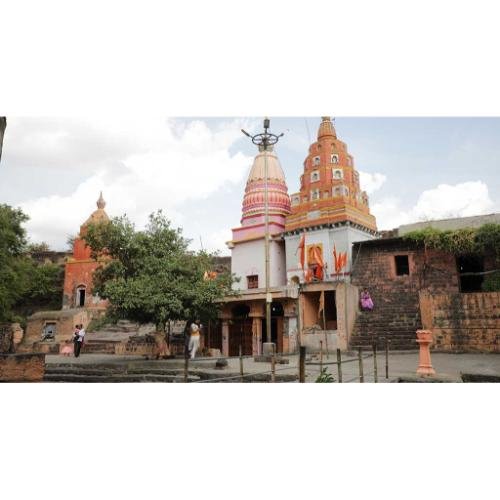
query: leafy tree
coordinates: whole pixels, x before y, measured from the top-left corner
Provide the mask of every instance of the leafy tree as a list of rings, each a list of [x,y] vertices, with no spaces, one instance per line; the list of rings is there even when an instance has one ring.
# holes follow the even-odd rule
[[[27,252],[29,253],[33,253],[50,252],[50,249],[49,245],[45,242],[42,242],[38,243],[30,243],[27,248]]]
[[[94,273],[94,287],[101,297],[109,299],[111,304],[111,313],[117,317],[131,319],[142,323],[153,322],[159,332],[164,332],[167,321],[198,318],[204,321],[216,317],[217,309],[216,300],[229,293],[233,278],[227,273],[218,275],[213,279],[204,279],[205,272],[212,269],[214,255],[206,252],[195,253],[188,251],[189,240],[184,238],[180,229],[172,228],[169,220],[160,211],[150,215],[148,225],[144,231],[138,231],[125,215],[109,222],[89,226],[85,239],[88,245],[92,248],[93,256],[101,260],[102,266]]]
[[[29,219],[20,209],[15,209],[7,205],[0,205],[0,321],[11,321],[30,314],[39,308],[59,307],[62,299],[63,268],[54,264],[39,264],[29,257],[25,230],[22,225]]]
[[[26,234],[22,224],[29,219],[20,209],[15,209],[3,203],[0,207],[0,321],[8,321],[12,314],[12,308],[17,300],[21,298],[23,291],[24,280],[22,274],[22,267],[21,262],[26,243]]]

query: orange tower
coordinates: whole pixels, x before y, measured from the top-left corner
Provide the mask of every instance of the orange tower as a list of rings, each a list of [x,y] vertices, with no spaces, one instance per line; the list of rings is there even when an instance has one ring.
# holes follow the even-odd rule
[[[354,166],[353,157],[348,153],[346,144],[338,139],[335,129],[330,117],[323,117],[318,132],[318,140],[309,147],[309,153],[304,162],[304,174],[300,177],[301,185],[300,192],[291,195],[292,213],[287,217],[285,231],[292,231],[296,229],[349,221],[373,233],[377,231],[375,218],[369,211],[367,193],[360,190],[359,175]]]
[[[91,249],[86,244],[84,237],[87,231],[88,226],[92,223],[97,223],[108,222],[109,218],[104,209],[106,204],[101,193],[97,203],[97,208],[81,226],[79,234],[75,239],[73,246],[73,256],[67,259],[65,270],[65,275],[63,301],[63,309],[78,307],[92,308],[101,309],[107,307],[107,301],[101,299],[93,293],[93,274],[99,265],[99,262],[91,257]]]
[[[376,220],[370,213],[367,193],[360,188],[359,174],[355,168],[353,158],[348,152],[346,144],[338,139],[334,125],[329,117],[322,117],[318,132],[317,141],[310,145],[308,154],[304,162],[304,171],[300,179],[300,192],[291,195],[291,212],[286,218],[284,236],[286,242],[287,266],[287,280],[314,281],[343,280],[349,278],[351,267],[351,247],[354,242],[373,238],[377,235]]]

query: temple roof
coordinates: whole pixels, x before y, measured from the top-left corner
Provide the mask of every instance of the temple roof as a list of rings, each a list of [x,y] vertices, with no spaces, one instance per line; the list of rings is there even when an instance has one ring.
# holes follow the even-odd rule
[[[322,117],[322,121],[319,127],[318,132],[318,139],[325,137],[332,136],[330,137],[336,138],[336,132],[333,124],[330,117]]]
[[[107,222],[110,220],[107,214],[104,209],[106,204],[101,191],[99,198],[96,203],[98,208],[94,211],[84,223],[81,227],[85,227],[91,224],[99,223],[103,222]]]
[[[273,151],[268,149],[267,153],[268,173],[268,180],[277,180],[286,184],[285,180],[285,176],[277,156]],[[265,176],[265,152],[262,151],[255,157],[254,162],[248,177],[247,184],[253,181],[264,180]]]

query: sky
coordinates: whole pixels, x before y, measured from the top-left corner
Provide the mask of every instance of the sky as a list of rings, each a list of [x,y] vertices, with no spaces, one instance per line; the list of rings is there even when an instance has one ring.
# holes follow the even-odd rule
[[[189,118],[137,117],[107,118],[9,118],[0,168],[0,202],[21,207],[30,217],[27,227],[30,240],[34,242],[46,241],[54,249],[65,250],[68,236],[74,235],[93,210],[101,189],[107,203],[106,210],[111,217],[127,214],[141,229],[151,212],[161,209],[175,226],[181,226],[193,249],[205,248],[228,256],[229,252],[225,244],[231,237],[231,228],[239,226],[245,184],[256,150],[250,140],[241,133],[241,127],[255,134],[261,126],[262,118],[193,117]],[[424,220],[475,215],[500,211],[500,185],[498,174],[500,163],[500,118],[384,118],[336,117],[335,122],[338,137],[345,142],[360,173],[362,187],[368,191],[371,211],[376,216],[379,229],[391,229],[402,224]],[[299,181],[309,144],[315,140],[320,117],[271,117],[271,132],[284,133],[276,149],[286,176],[290,194],[299,190]]]

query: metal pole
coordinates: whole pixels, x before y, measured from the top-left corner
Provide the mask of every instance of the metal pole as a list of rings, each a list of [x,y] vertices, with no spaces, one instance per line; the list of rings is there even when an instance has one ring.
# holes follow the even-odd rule
[[[337,359],[338,377],[339,381],[337,382],[342,383],[342,377],[341,358],[341,351],[338,347],[337,349]]]
[[[320,340],[320,373],[322,372],[323,368],[323,341]]]
[[[306,351],[306,347],[304,346],[300,346],[299,351],[299,382],[301,383],[305,383],[305,365]]]
[[[385,338],[385,378],[388,379],[389,379],[389,367],[388,348],[388,340],[386,336]]]
[[[269,209],[268,186],[268,174],[267,141],[264,141],[264,154],[265,198],[265,282],[266,304],[266,342],[271,343],[271,308],[270,285],[270,252],[269,229]]]
[[[373,346],[374,369],[374,382],[376,383],[378,382],[377,363],[377,346],[376,342],[374,342],[372,348]]]
[[[360,347],[358,347],[358,351],[359,369],[359,373],[360,383],[364,383],[363,363],[362,352],[362,348]]]
[[[244,375],[243,366],[242,347],[240,342],[239,349],[239,359],[240,375],[241,381],[242,383],[244,379],[243,378]]]
[[[189,356],[187,355],[185,356],[184,371],[184,382],[187,383],[188,381],[188,374]]]
[[[276,382],[275,365],[275,347],[274,343],[272,348],[271,367],[271,382],[274,383]]]

